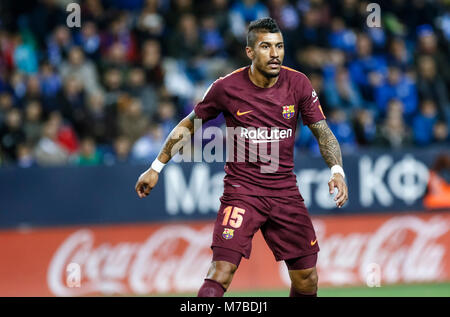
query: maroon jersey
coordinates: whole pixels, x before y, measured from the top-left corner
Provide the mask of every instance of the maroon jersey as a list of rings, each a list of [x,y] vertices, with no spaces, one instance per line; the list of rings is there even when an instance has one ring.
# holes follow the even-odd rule
[[[283,66],[279,74],[277,82],[271,88],[262,88],[253,84],[249,77],[249,65],[215,81],[208,90],[203,99],[194,109],[197,116],[206,121],[214,118],[223,112],[227,127],[235,129],[234,140],[227,140],[227,144],[233,145],[225,166],[224,193],[234,193],[263,196],[288,196],[299,193],[295,174],[293,173],[294,163],[293,158],[295,135],[299,115],[306,126],[319,121],[325,119],[318,98],[307,77],[302,73]],[[276,170],[269,172],[262,172],[262,168],[274,164],[274,159],[278,160]],[[272,161],[266,161],[270,156]]]

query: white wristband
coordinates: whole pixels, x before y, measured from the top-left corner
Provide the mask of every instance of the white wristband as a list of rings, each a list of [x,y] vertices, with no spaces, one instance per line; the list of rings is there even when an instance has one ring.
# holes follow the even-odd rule
[[[165,164],[161,162],[156,158],[153,162],[151,166],[152,169],[159,173],[160,173],[162,169],[163,169],[166,164]]]
[[[332,178],[335,173],[340,174],[344,177],[342,178],[345,178],[345,174],[343,168],[339,165],[334,165],[333,167],[332,165],[331,172],[331,176]]]

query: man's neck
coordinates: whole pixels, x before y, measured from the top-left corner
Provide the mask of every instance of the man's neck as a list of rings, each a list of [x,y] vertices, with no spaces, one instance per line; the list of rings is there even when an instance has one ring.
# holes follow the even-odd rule
[[[275,77],[267,77],[257,70],[255,66],[252,64],[249,69],[248,71],[249,77],[253,84],[259,87],[264,88],[269,88],[273,86],[277,82],[279,75]]]

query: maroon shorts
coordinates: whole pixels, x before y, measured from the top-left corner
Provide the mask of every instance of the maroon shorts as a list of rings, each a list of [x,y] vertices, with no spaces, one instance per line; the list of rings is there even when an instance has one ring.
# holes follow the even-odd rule
[[[250,258],[252,238],[260,228],[266,242],[272,251],[277,261],[302,257],[316,253],[320,250],[312,223],[303,200],[300,194],[286,197],[265,197],[234,194],[225,194],[220,198],[221,204],[216,220],[211,247],[221,247],[239,252],[246,258]]]

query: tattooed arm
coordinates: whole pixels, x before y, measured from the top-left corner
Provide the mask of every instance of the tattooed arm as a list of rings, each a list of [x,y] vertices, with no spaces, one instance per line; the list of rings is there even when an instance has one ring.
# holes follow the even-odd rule
[[[196,119],[200,119],[193,110],[189,115],[182,120],[171,132],[166,139],[164,144],[158,156],[158,160],[163,163],[167,163],[173,156],[179,152],[182,148],[191,138],[195,131],[194,120]]]
[[[328,126],[325,120],[322,120],[308,126],[318,141],[320,151],[322,156],[329,168],[330,168],[336,165],[343,166],[341,152],[339,144],[336,138]],[[334,188],[338,188],[338,193],[335,198],[336,204],[339,208],[343,206],[348,199],[348,189],[343,176],[338,173],[334,173],[328,183],[330,194],[334,193]]]
[[[332,132],[329,128],[325,120],[321,120],[308,126],[318,141],[319,147],[321,154],[329,168],[335,165],[339,165],[342,166],[342,159],[340,147],[338,142],[336,138]]]
[[[191,137],[194,133],[197,127],[194,123],[196,119],[200,119],[193,110],[189,115],[182,120],[171,132],[167,138],[158,156],[158,160],[165,165],[171,158],[180,151],[187,142],[190,141]],[[151,167],[141,174],[135,186],[135,190],[140,198],[148,196],[157,183],[159,175],[160,174]]]

